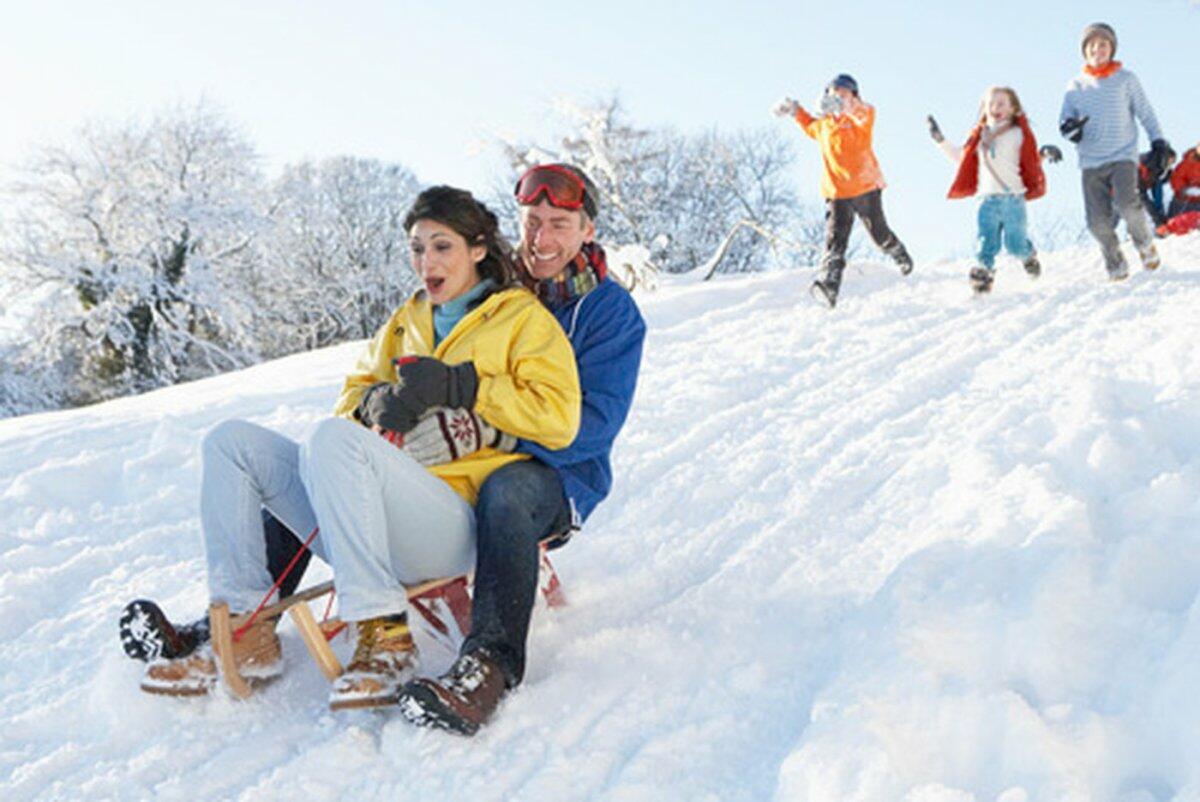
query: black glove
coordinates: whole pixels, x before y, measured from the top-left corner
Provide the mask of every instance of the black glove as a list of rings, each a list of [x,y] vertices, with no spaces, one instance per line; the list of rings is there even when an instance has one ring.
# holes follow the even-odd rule
[[[1089,117],[1086,116],[1081,118],[1071,117],[1064,120],[1060,125],[1060,132],[1062,136],[1073,143],[1077,144],[1082,140],[1084,124],[1088,121]]]
[[[932,115],[927,115],[927,121],[931,138],[937,143],[942,143],[945,138],[940,128]]]
[[[451,366],[430,357],[417,357],[396,360],[397,384],[381,383],[373,385],[365,392],[356,411],[356,416],[368,427],[378,426],[386,430],[403,434],[415,427],[421,417],[431,408],[441,406],[470,409],[474,406],[478,385],[478,378],[472,361]]]
[[[1052,164],[1060,162],[1063,157],[1061,150],[1056,146],[1049,144],[1045,144],[1039,150],[1039,155]]]
[[[353,414],[355,418],[369,428],[374,426],[378,423],[374,418],[372,403],[374,403],[374,410],[379,411],[381,400],[372,401],[372,397],[380,393],[385,393],[393,384],[381,382],[369,386],[364,392]]]
[[[1147,164],[1147,169],[1155,181],[1161,181],[1170,168],[1170,160],[1174,153],[1165,139],[1156,139],[1151,144],[1151,149]]]

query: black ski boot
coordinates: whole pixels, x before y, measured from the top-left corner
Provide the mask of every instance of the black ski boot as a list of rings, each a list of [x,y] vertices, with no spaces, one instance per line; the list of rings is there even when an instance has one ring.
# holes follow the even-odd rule
[[[1031,278],[1038,278],[1041,274],[1041,266],[1036,254],[1032,254],[1022,263],[1027,274]]]
[[[821,279],[813,282],[810,291],[813,297],[820,302],[827,305],[830,309],[835,308],[838,294],[838,286],[829,282],[828,279]]]
[[[994,280],[994,276],[993,272],[981,267],[975,267],[970,272],[969,276],[972,287],[977,294],[984,294],[990,292]]]
[[[121,642],[124,650],[130,658],[146,662],[158,659],[176,659],[190,655],[199,647],[210,640],[208,616],[178,627],[171,623],[157,604],[149,600],[139,599],[126,605],[119,620]]]
[[[900,270],[902,276],[908,276],[913,271],[914,263],[907,251],[902,249],[900,253],[896,255],[895,260]]]

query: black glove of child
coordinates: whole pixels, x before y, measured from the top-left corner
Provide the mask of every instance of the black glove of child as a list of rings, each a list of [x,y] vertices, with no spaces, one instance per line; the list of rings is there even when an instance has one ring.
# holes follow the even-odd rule
[[[1077,144],[1081,141],[1083,134],[1083,128],[1089,118],[1086,116],[1081,118],[1071,117],[1062,121],[1059,129],[1062,136],[1073,143]]]
[[[1150,156],[1147,161],[1147,168],[1151,176],[1157,181],[1163,179],[1165,173],[1169,171],[1171,158],[1174,154],[1168,142],[1163,139],[1156,139],[1151,144]]]
[[[1047,161],[1053,164],[1060,162],[1064,156],[1058,147],[1051,144],[1045,144],[1039,150],[1039,155]]]
[[[937,143],[942,143],[945,138],[933,115],[928,115],[926,119],[928,124],[930,136]]]

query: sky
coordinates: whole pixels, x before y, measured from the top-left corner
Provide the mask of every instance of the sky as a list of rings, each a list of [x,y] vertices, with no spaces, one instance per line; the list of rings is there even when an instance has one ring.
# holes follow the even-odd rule
[[[983,89],[996,82],[1013,86],[1020,94],[1039,139],[1063,146],[1069,160],[1049,170],[1050,193],[1030,210],[1034,225],[1065,215],[1082,222],[1078,171],[1055,127],[1063,86],[1080,67],[1079,34],[1087,23],[1104,19],[1119,32],[1118,58],[1139,75],[1176,150],[1200,142],[1200,106],[1193,52],[1200,29],[1200,7],[1187,0],[974,3],[849,0],[842,2],[549,3],[263,2],[152,3],[136,1],[113,4],[70,2],[23,4],[2,14],[0,37],[0,165],[12,166],[36,143],[62,139],[87,119],[120,120],[203,98],[223,111],[253,141],[269,171],[301,158],[348,154],[402,162],[424,182],[457,184],[487,194],[506,172],[494,140],[500,135],[550,143],[564,129],[551,110],[556,99],[588,102],[618,95],[635,126],[670,126],[685,132],[776,127],[799,139],[794,178],[801,195],[818,204],[818,151],[791,123],[771,118],[769,108],[785,94],[811,103],[834,74],[849,71],[878,110],[875,147],[889,185],[883,200],[893,226],[920,261],[969,253],[973,238],[974,203],[945,201],[952,168],[928,137],[923,117],[933,112],[954,141],[966,135]]]

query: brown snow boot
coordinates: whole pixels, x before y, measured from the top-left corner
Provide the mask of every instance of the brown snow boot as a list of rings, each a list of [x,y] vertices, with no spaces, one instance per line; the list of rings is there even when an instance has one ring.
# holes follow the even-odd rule
[[[485,650],[479,649],[459,657],[442,677],[417,679],[404,687],[400,697],[401,712],[410,722],[420,726],[433,726],[466,735],[473,735],[493,714],[508,689],[502,669]]]
[[[174,659],[159,659],[148,662],[140,688],[147,693],[172,696],[197,696],[206,694],[218,683],[218,671],[211,643],[205,643],[192,654]],[[279,619],[259,619],[233,644],[234,660],[240,674],[252,685],[265,683],[281,675],[283,666],[280,641],[275,631]]]
[[[1161,265],[1161,260],[1154,242],[1148,242],[1145,248],[1138,248],[1139,256],[1146,270],[1157,270]]]
[[[395,615],[378,617],[357,622],[358,643],[352,660],[342,675],[334,681],[330,696],[330,708],[334,710],[379,707],[393,704],[398,700],[400,690],[415,672],[417,664],[415,647],[405,613]]]

